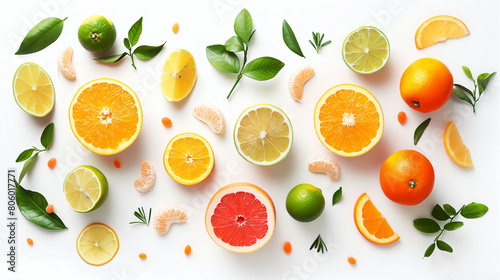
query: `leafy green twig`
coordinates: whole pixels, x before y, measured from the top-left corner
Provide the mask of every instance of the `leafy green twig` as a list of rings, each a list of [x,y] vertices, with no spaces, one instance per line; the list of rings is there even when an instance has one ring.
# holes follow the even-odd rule
[[[50,122],[44,129],[41,136],[40,141],[44,149],[39,149],[34,146],[31,148],[25,150],[17,157],[16,162],[21,162],[25,161],[23,168],[18,178],[19,185],[22,180],[36,159],[39,153],[43,152],[48,150],[48,146],[52,143],[53,135],[54,124]]]
[[[250,41],[254,34],[252,18],[247,10],[243,9],[237,16],[234,22],[234,30],[236,35],[229,38],[224,45],[219,44],[207,46],[206,51],[207,58],[213,67],[219,70],[230,73],[237,73],[238,76],[227,97],[229,99],[236,86],[244,75],[250,78],[261,81],[268,80],[274,77],[283,68],[284,63],[277,59],[272,57],[259,57],[247,63],[248,49]],[[241,64],[236,52],[243,52],[243,61]]]
[[[154,57],[161,51],[163,47],[166,42],[158,46],[154,46],[142,45],[138,47],[134,50],[131,49],[137,44],[142,32],[142,23],[143,17],[141,17],[130,29],[128,33],[128,38],[124,38],[123,42],[128,51],[123,53],[106,57],[96,58],[93,60],[103,63],[114,63],[119,61],[126,56],[130,56],[132,61],[132,66],[136,69],[134,58],[134,54],[138,58],[144,60],[149,59]]]
[[[141,208],[138,208],[138,211],[134,211],[134,216],[138,218],[139,220],[140,221],[135,221],[128,223],[131,224],[144,224],[148,226],[149,226],[151,218],[151,213],[152,209],[150,207],[149,211],[148,218],[146,218],[146,215],[143,207],[139,207]]]
[[[314,41],[309,40],[309,41],[318,54],[321,48],[331,43],[331,40],[325,41],[327,42],[322,43],[325,34],[324,33],[320,35],[320,33],[318,32],[312,32],[313,40]]]
[[[455,88],[453,90],[454,95],[470,104],[473,108],[473,112],[475,113],[475,108],[476,104],[479,100],[482,94],[486,88],[490,80],[496,72],[490,73],[492,74],[484,73],[480,74],[477,78],[477,80],[474,79],[471,72],[469,68],[465,66],[462,66],[464,73],[473,81],[474,85],[474,90],[472,91],[465,87],[459,84],[454,84]]]
[[[321,251],[321,253],[324,253],[324,251],[328,251],[327,247],[323,240],[322,239],[320,233],[318,236],[311,245],[309,250],[316,249],[318,253]]]
[[[43,20],[33,27],[27,34],[23,40],[19,48],[15,54],[17,55],[21,55],[34,53],[44,49],[51,44],[56,41],[62,32],[63,27],[63,23],[67,18],[67,17],[62,20],[54,17],[50,17]]]
[[[285,19],[284,21],[283,19],[282,32],[283,39],[288,48],[296,54],[304,58],[306,58],[305,57],[302,52],[299,44],[292,29]]]
[[[419,141],[425,130],[429,124],[431,120],[431,118],[428,118],[419,125],[416,129],[414,133],[414,145],[418,145],[417,144]]]
[[[462,227],[464,223],[460,221],[454,221],[457,216],[460,215],[464,218],[471,219],[482,217],[488,211],[488,207],[483,204],[473,202],[462,206],[457,212],[450,204],[445,204],[441,207],[438,203],[433,209],[431,213],[432,216],[439,221],[447,221],[443,228],[434,220],[430,218],[418,218],[413,221],[414,227],[418,230],[425,233],[434,233],[439,232],[433,241],[433,242],[426,250],[424,254],[424,258],[432,255],[436,247],[440,250],[451,253],[454,251],[451,246],[445,242],[439,239],[445,231],[453,231]]]

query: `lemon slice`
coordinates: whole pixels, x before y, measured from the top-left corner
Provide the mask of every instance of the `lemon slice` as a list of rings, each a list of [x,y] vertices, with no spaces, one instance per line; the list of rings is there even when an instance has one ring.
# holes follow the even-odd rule
[[[248,108],[242,112],[236,123],[234,131],[234,142],[237,150],[242,157],[253,164],[267,166],[275,164],[279,162],[286,157],[291,148],[293,140],[293,132],[291,122],[283,111],[277,107],[269,104],[259,104]]]
[[[190,94],[196,82],[197,74],[196,62],[190,52],[182,49],[176,49],[170,53],[164,64],[161,76],[161,89],[164,96],[168,101],[175,102],[180,101]]]
[[[55,94],[54,86],[50,77],[41,67],[36,64],[31,62],[27,62],[19,66],[14,76],[13,83],[13,89],[14,97],[19,107],[24,111],[32,116],[41,117],[45,116],[54,108]]]
[[[368,74],[376,72],[382,68],[388,61],[390,54],[390,48],[388,39],[380,30],[374,27],[364,26],[355,30],[348,35],[343,44],[342,51],[343,59],[344,61],[350,69],[357,73],[364,74]]]
[[[107,180],[103,173],[95,167],[85,165],[76,168],[69,173],[65,179],[63,184],[64,188],[64,194],[67,201],[70,205],[72,209],[78,212],[89,212],[95,210],[104,203],[108,193],[108,185]]]
[[[113,259],[119,248],[119,240],[115,231],[110,227],[101,223],[93,223],[84,228],[80,233],[77,239],[76,245],[78,253],[83,260],[89,264],[99,266],[107,263]]]

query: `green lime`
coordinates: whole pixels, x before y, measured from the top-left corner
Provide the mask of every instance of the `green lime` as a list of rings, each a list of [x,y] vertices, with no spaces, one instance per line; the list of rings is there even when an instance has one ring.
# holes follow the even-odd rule
[[[103,16],[99,15],[93,15],[84,20],[80,26],[78,32],[78,37],[81,44],[85,49],[91,52],[96,53],[103,53],[109,50],[113,45],[116,39],[116,30],[114,24],[110,20]]]
[[[304,183],[296,186],[288,193],[286,200],[286,208],[291,217],[302,222],[309,222],[314,220],[319,217],[322,213],[324,209],[325,205],[325,200],[321,190],[313,185]]]
[[[73,210],[84,213],[95,210],[103,204],[108,194],[108,183],[106,178],[102,172],[96,168],[88,165],[84,165],[76,168],[69,173],[65,179],[63,185],[65,198]]]
[[[376,72],[382,68],[388,61],[390,54],[390,49],[389,42],[385,34],[375,27],[365,26],[355,30],[349,34],[343,43],[342,50],[343,60],[350,69],[357,73],[364,74],[368,74]]]

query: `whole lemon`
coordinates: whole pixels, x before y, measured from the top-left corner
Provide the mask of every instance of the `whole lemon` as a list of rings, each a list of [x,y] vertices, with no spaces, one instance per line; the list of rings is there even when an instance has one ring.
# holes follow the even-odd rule
[[[78,37],[81,44],[85,49],[91,52],[96,53],[103,53],[109,50],[113,45],[116,39],[116,29],[114,25],[110,20],[103,16],[99,15],[93,15],[84,20],[80,26],[78,32]]]
[[[324,209],[325,205],[325,200],[321,190],[313,185],[304,183],[296,186],[288,193],[286,200],[286,208],[288,213],[295,219],[302,222],[309,222],[314,220],[318,218],[322,213]]]
[[[436,59],[430,58],[423,58],[415,61],[406,69],[402,76],[400,83],[400,92],[403,99],[411,108],[424,113],[431,112],[440,108],[446,103],[452,94],[453,86],[453,78],[451,73],[444,63]]]

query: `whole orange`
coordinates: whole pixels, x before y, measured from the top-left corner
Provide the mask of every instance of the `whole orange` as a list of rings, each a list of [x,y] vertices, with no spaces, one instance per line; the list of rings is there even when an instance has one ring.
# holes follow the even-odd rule
[[[453,77],[451,73],[444,63],[436,59],[430,58],[423,58],[415,61],[406,69],[401,78],[400,85],[400,92],[403,99],[410,107],[418,111],[426,113],[436,110],[443,106],[451,96],[453,88]]]
[[[433,167],[430,161],[422,154],[413,150],[401,150],[388,157],[382,165],[380,172],[380,185],[385,195],[391,200],[397,203],[405,205],[417,205],[429,196],[433,188],[435,179],[435,175]]]

